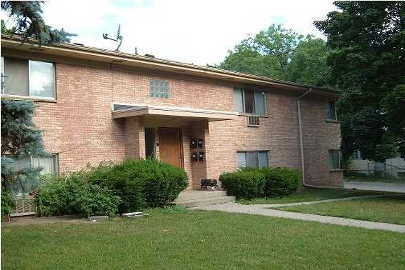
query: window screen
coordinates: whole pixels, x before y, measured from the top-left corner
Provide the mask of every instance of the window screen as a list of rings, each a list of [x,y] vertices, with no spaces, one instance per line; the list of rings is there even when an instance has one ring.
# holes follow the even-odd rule
[[[28,60],[23,60],[11,58],[4,58],[4,93],[11,95],[28,96],[29,91],[28,80],[29,77],[28,72]]]
[[[246,152],[239,152],[237,153],[238,159],[238,167],[241,168],[248,166],[245,164],[247,164],[246,161]]]
[[[239,88],[235,88],[234,91],[234,99],[235,111],[240,112],[244,112],[243,103],[243,89]]]
[[[58,174],[58,158],[56,154],[49,157],[32,157],[31,162],[31,167],[36,168],[42,168],[41,172],[41,175],[51,174],[54,175]]]
[[[258,115],[264,115],[266,111],[265,104],[265,97],[263,93],[258,91],[255,91],[254,93],[255,113]]]
[[[165,98],[169,98],[170,94],[169,86],[169,82],[165,80],[151,80],[150,83],[150,96],[153,97]]]
[[[258,153],[258,167],[260,168],[264,167],[268,167],[269,166],[268,159],[268,151],[261,151],[259,152]]]
[[[29,61],[29,92],[30,96],[51,98],[55,96],[55,76],[54,65],[51,63],[36,61]]]

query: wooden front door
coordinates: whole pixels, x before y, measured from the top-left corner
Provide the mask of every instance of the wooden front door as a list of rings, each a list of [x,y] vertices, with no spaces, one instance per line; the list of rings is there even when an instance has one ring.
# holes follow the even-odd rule
[[[178,128],[159,128],[159,155],[161,161],[172,165],[178,167],[183,167],[183,160],[181,130]]]

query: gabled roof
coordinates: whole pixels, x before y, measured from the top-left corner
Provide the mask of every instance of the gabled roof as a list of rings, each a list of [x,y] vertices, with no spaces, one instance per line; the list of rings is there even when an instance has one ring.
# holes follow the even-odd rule
[[[1,45],[3,49],[11,49],[31,52],[37,52],[47,54],[54,56],[63,56],[67,57],[115,64],[116,65],[139,67],[149,69],[172,72],[191,75],[198,77],[210,78],[235,82],[242,84],[248,84],[260,86],[280,88],[289,90],[304,91],[310,89],[314,92],[323,95],[338,97],[339,93],[335,90],[273,79],[266,77],[231,71],[210,67],[184,63],[162,59],[151,56],[144,56],[86,46],[75,44],[66,43],[47,45],[40,45],[32,40],[24,42],[19,36],[10,36],[2,35],[2,43]]]

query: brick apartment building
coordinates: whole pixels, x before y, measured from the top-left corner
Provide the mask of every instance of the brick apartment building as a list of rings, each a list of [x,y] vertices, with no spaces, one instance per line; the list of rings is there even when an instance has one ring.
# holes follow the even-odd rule
[[[39,46],[2,36],[2,75],[3,81],[2,98],[31,99],[37,106],[34,119],[38,128],[42,130],[46,150],[54,154],[52,158],[30,158],[31,166],[42,166],[44,172],[61,173],[82,169],[88,164],[96,165],[103,161],[117,162],[127,158],[140,158],[153,157],[185,169],[189,178],[190,188],[199,188],[201,178],[217,178],[222,172],[235,170],[239,167],[285,166],[297,168],[304,171],[304,184],[318,186],[342,186],[342,172],[340,168],[340,126],[336,116],[334,104],[338,97],[335,91],[273,80],[268,78],[158,59],[151,56],[142,56],[110,51],[70,44],[50,46]]]

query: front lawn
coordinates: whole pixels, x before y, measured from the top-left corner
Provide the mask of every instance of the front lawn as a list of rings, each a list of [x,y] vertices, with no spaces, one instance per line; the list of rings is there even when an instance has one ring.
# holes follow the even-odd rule
[[[104,223],[90,224],[51,224],[47,225],[5,226],[2,231],[2,261],[3,269],[403,269],[405,265],[405,237],[398,233],[363,229],[260,216],[198,211],[178,210],[152,210],[147,218],[124,220],[118,219]]]
[[[250,200],[242,199],[238,200],[239,203],[246,204],[270,204],[289,203],[309,201],[316,201],[321,200],[341,198],[355,196],[369,195],[380,194],[376,192],[362,191],[353,190],[337,189],[325,189],[307,188],[303,189],[290,195],[282,197],[266,198],[257,198]]]
[[[405,195],[394,195],[390,196],[388,195],[384,197],[365,199],[361,199],[350,201],[346,201],[332,202],[309,205],[304,205],[278,208],[281,210],[317,214],[330,216],[345,217],[349,218],[374,221],[398,224],[405,224]]]

